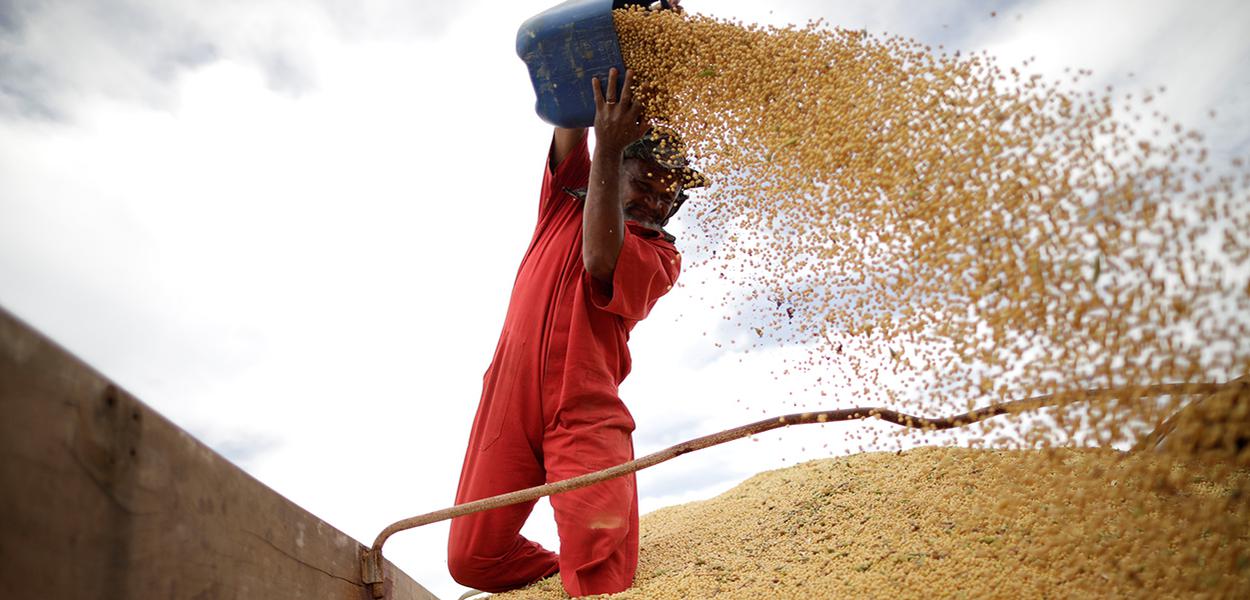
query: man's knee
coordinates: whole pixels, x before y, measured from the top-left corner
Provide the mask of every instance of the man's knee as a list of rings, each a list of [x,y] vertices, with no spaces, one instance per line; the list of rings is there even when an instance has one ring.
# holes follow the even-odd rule
[[[518,536],[515,544],[508,548],[486,547],[473,543],[471,538],[458,535],[454,526],[448,547],[448,570],[454,580],[463,585],[488,592],[500,592],[518,588],[555,573],[558,569],[558,559],[556,555]]]
[[[481,558],[482,554],[482,549],[473,544],[474,537],[462,522],[453,521],[448,542],[448,569],[453,579],[465,586],[479,588],[485,577],[493,566],[492,561]]]
[[[466,548],[449,548],[448,561],[448,569],[452,578],[457,582],[465,586],[480,589],[489,570],[489,566],[484,564],[482,560],[475,558]]]

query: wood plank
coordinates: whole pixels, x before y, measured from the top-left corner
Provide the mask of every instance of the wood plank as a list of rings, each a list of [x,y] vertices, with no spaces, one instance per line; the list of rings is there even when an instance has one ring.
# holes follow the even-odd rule
[[[369,597],[360,580],[359,556],[363,545],[268,488],[4,310],[0,309],[0,566],[0,598],[113,599],[160,598],[164,599],[303,598],[358,600]],[[388,599],[436,600],[434,596],[390,563],[386,567]]]

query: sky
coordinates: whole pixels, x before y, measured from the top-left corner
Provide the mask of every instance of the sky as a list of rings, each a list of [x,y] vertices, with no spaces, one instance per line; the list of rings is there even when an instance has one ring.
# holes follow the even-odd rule
[[[0,303],[266,484],[365,544],[392,521],[451,505],[481,382],[499,333],[516,268],[530,237],[550,128],[536,117],[528,73],[515,53],[515,30],[551,2],[432,2],[421,0],[264,0],[205,3],[188,0],[0,0]],[[1167,87],[1156,103],[1165,113],[1205,134],[1215,160],[1250,155],[1250,4],[1234,0],[1175,2],[1111,0],[751,2],[687,0],[690,12],[780,26],[819,18],[831,25],[906,36],[955,49],[986,52],[1009,67],[1033,56],[1030,70],[1057,78],[1065,67],[1093,69],[1088,86]],[[634,371],[620,389],[638,424],[634,442],[639,457],[684,440],[802,407],[850,407],[854,399],[816,396],[811,381],[774,375],[803,348],[732,349],[723,322],[732,307],[707,306],[689,283],[667,295],[632,335]],[[852,451],[870,425],[797,428],[688,455],[638,474],[642,512],[720,494],[756,472]],[[457,597],[462,589],[446,575],[446,522],[395,535],[385,555],[440,597]],[[545,500],[523,532],[550,547],[559,545]]]

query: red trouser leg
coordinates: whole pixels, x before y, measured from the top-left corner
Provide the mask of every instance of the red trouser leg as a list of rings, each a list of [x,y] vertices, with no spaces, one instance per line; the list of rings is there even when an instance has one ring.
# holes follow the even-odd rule
[[[638,562],[638,510],[635,478],[633,474],[551,497],[560,539],[560,573],[565,590],[571,596],[622,592],[632,585]],[[548,481],[559,481],[633,460],[632,432],[635,423],[617,398],[581,399],[565,404],[558,417],[556,426],[547,432],[543,444]]]
[[[448,547],[448,568],[453,578],[463,585],[489,592],[500,592],[518,588],[553,574],[559,569],[556,555],[520,535],[520,530],[536,502],[532,501],[452,519]],[[517,421],[500,415],[495,419],[481,419],[475,426],[462,470],[457,499],[458,504],[538,485],[544,483],[544,469]],[[480,447],[484,430],[498,430],[498,438]]]

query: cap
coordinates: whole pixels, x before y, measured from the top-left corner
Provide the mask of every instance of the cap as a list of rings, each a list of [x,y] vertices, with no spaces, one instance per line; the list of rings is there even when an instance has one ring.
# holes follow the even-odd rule
[[[635,158],[654,161],[661,166],[679,174],[682,188],[689,189],[707,186],[711,181],[700,172],[690,167],[686,159],[684,144],[678,134],[671,129],[657,126],[626,147],[623,154],[624,158]]]

